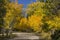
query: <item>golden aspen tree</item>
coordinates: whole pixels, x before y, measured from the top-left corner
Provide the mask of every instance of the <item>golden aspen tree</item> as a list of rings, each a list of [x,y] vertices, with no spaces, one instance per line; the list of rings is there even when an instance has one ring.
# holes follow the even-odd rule
[[[13,23],[18,23],[18,21],[19,21],[21,17],[20,18],[21,14],[23,5],[21,4],[12,3],[8,3],[5,7],[7,8],[7,11],[5,17],[4,16],[5,26],[7,28],[11,27],[15,27],[13,25],[15,24]],[[11,6],[11,7],[10,8],[10,6]]]
[[[43,23],[42,22],[42,18],[46,15],[44,13],[44,9],[45,3],[41,2],[35,2],[33,3],[28,5],[27,10],[26,8],[26,12],[28,17],[28,23],[31,28],[36,32],[42,31],[41,30],[41,28]]]
[[[41,31],[42,22],[41,18],[42,20],[41,16],[33,15],[30,17],[28,17],[28,22],[29,26],[33,29],[33,31],[37,32]]]

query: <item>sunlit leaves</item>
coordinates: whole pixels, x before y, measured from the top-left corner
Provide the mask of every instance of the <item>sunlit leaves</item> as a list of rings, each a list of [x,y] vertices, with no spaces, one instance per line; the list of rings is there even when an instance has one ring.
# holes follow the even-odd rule
[[[28,23],[31,28],[35,31],[40,31],[41,29],[40,28],[42,24],[41,18],[42,19],[41,17],[36,15],[32,15],[32,16],[27,19],[29,19]]]
[[[30,27],[28,25],[28,20],[25,18],[20,18],[22,19],[18,21],[20,22],[17,22],[14,24],[14,28],[19,30],[22,31],[28,31],[30,29]],[[27,30],[27,29],[28,29],[28,30]]]
[[[60,27],[60,17],[54,16],[51,20],[48,16],[47,18],[49,19],[45,19],[45,23],[47,24],[46,27],[51,30],[52,29],[60,29],[59,25]],[[47,27],[47,25],[48,25],[48,26]]]
[[[59,28],[60,30],[60,17],[56,17],[54,18],[55,26],[58,30]]]
[[[38,32],[36,31],[41,31],[41,25],[43,24],[42,21],[43,16],[45,16],[44,11],[44,9],[45,3],[41,2],[34,2],[36,3],[29,4],[27,10],[26,8],[26,12],[28,17],[28,23],[31,28],[35,31]]]
[[[8,26],[9,27],[13,25],[15,25],[11,22],[15,21],[13,22],[16,23],[20,20],[20,17],[22,9],[22,4],[20,5],[21,4],[9,3],[5,6],[7,11],[6,10],[6,14],[4,18],[4,23],[6,24],[4,24],[6,28]],[[12,25],[10,25],[11,23]],[[11,6],[11,7],[10,8],[10,6]]]
[[[29,4],[27,9],[26,10],[26,14],[27,12],[28,16],[35,14],[38,15],[40,15],[45,12],[44,11],[43,9],[45,8],[43,8],[45,4],[46,3],[41,2],[37,2],[35,3]]]

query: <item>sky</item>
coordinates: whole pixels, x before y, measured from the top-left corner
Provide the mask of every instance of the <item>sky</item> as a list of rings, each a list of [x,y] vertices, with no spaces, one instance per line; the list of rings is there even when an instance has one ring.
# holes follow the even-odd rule
[[[36,2],[36,0],[18,0],[19,5],[20,4],[23,4],[24,6],[24,8],[26,8],[28,4],[32,3],[30,2],[33,1],[31,2]]]

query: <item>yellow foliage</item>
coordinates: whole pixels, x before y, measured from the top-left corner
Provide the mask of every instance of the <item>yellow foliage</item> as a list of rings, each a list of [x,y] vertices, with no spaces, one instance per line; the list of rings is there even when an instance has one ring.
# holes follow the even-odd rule
[[[15,24],[15,28],[21,30],[27,29],[28,25],[27,27],[27,19],[26,18],[22,18],[18,24]]]
[[[20,22],[24,24],[28,23],[27,22],[27,18],[22,18]]]
[[[41,2],[35,2],[33,3],[28,5],[27,10],[26,8],[26,13],[29,15],[34,14],[39,15],[43,15],[41,14],[46,15],[42,13],[44,13],[44,9],[45,3]]]
[[[56,17],[58,16],[54,17],[55,26],[58,30],[60,27],[60,17]]]
[[[13,21],[14,20],[16,21],[14,22],[15,24],[19,22],[17,21],[20,21],[20,17],[22,9],[22,6],[24,5],[20,4],[9,3],[4,7],[8,8],[6,10],[6,14],[4,18],[4,26],[7,28],[9,28],[10,25]],[[12,25],[13,25],[13,24],[12,23]]]
[[[46,4],[42,2],[35,2],[33,3],[28,5],[28,7],[34,7],[38,6],[42,7]]]
[[[55,16],[53,19],[54,20],[49,20],[45,22],[49,25],[49,29],[55,28],[56,29],[60,29],[60,17]]]
[[[40,31],[40,28],[42,24],[41,18],[42,19],[41,17],[36,15],[32,15],[32,16],[27,19],[29,19],[28,23],[33,30],[36,31]]]
[[[28,24],[35,32],[36,30],[36,32],[41,30],[41,27],[43,23],[42,24],[42,19],[44,15],[45,17],[44,10],[45,3],[41,2],[35,2],[33,3],[28,5],[27,10],[26,8],[26,12],[28,16]]]

